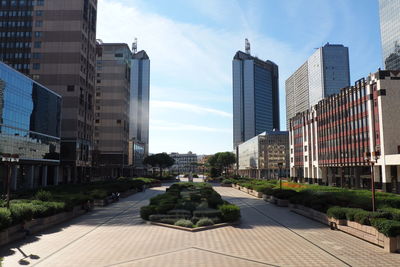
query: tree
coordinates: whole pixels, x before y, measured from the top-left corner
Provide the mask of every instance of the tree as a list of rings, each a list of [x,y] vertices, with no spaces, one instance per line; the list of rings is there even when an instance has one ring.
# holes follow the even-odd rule
[[[170,167],[175,163],[175,160],[165,153],[159,153],[157,154],[151,155],[146,157],[143,161],[143,162],[145,165],[149,165],[153,167],[158,167],[160,171],[160,177],[162,177],[163,169]]]
[[[208,160],[208,164],[213,168],[220,171],[220,172],[224,171],[226,176],[228,173],[228,168],[237,161],[234,153],[230,152],[219,152],[211,156]],[[216,171],[214,171],[214,173],[219,173]]]

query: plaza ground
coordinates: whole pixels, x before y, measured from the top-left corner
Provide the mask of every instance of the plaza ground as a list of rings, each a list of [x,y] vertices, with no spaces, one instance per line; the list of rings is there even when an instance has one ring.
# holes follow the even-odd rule
[[[381,248],[341,232],[331,230],[326,226],[293,213],[286,208],[280,208],[232,188],[215,186],[215,189],[227,200],[241,207],[242,218],[240,225],[226,227],[194,233],[145,224],[139,215],[140,207],[148,204],[149,198],[165,191],[166,186],[148,189],[144,192],[138,193],[106,207],[98,209],[24,240],[4,246],[0,251],[0,257],[4,257],[3,266],[85,266],[144,266],[148,267],[203,266],[221,267],[252,266],[400,266],[400,254],[388,254]]]

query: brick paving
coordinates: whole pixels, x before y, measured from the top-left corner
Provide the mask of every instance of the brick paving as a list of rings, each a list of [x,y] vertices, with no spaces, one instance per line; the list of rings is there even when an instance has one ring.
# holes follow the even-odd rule
[[[323,225],[291,212],[286,208],[277,207],[232,188],[214,187],[225,199],[241,206],[242,218],[240,226],[220,228],[194,233],[145,224],[139,217],[140,206],[147,205],[149,198],[164,191],[166,187],[159,187],[150,189],[89,213],[23,241],[14,243],[1,249],[0,254],[4,259],[4,267],[25,265],[32,266],[116,266],[120,267],[135,266],[160,266],[165,267],[174,266],[215,266],[220,267],[255,266],[400,266],[400,254],[390,254],[373,245],[341,232],[331,230]],[[24,259],[23,253],[31,256]]]

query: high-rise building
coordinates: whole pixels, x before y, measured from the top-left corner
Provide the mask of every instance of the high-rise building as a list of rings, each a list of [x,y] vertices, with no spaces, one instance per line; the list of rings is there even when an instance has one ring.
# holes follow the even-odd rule
[[[186,154],[182,154],[175,152],[174,152],[168,155],[175,160],[174,165],[172,165],[169,169],[170,171],[175,172],[182,173],[197,172],[197,165],[196,167],[197,159],[197,155],[190,151]]]
[[[380,26],[381,34],[382,52],[383,58],[384,68],[388,70],[400,70],[400,29],[400,0],[379,0]]]
[[[123,43],[103,43],[98,40],[96,57],[97,63],[96,84],[95,107],[94,147],[96,156],[93,161],[94,166],[101,176],[109,176],[114,177],[123,176],[123,170],[128,164],[129,119],[130,91],[130,73],[132,53],[128,45]]]
[[[6,0],[0,2],[0,15],[2,27],[0,29],[0,59],[12,67],[24,73],[62,96],[61,150],[62,176],[64,182],[88,177],[91,165],[91,158],[93,131],[93,121],[94,117],[93,104],[95,84],[96,26],[97,0],[38,0],[14,1]]]
[[[130,109],[129,138],[133,140],[134,143],[144,145],[145,150],[144,155],[148,155],[149,133],[149,107],[150,85],[150,58],[144,50],[137,52],[137,45],[136,41],[133,45],[133,53],[131,63],[131,78]]]
[[[261,133],[266,131],[275,129],[279,130],[279,95],[278,72],[278,66],[270,60],[264,61],[250,55],[250,50],[246,48],[246,53],[238,50],[233,59],[233,144],[235,149],[240,144]],[[246,44],[248,45],[247,39]]]
[[[16,161],[12,164],[11,181],[11,189],[30,189],[50,185],[57,185],[59,181],[60,147],[61,105],[61,96],[52,91],[15,70],[0,61],[0,154],[3,158],[7,154]],[[8,171],[5,164],[0,164],[0,180],[4,181],[7,175]]]
[[[289,127],[289,120],[298,113],[306,110],[310,107],[318,103],[322,99],[333,94],[339,93],[340,89],[350,85],[349,59],[348,48],[342,45],[326,43],[326,45],[316,50],[305,63],[296,70],[285,82],[286,96],[286,106],[287,130]]]

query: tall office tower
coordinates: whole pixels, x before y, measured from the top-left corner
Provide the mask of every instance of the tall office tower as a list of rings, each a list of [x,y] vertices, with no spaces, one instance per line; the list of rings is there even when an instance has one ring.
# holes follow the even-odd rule
[[[149,107],[150,85],[150,60],[147,54],[144,50],[137,52],[137,42],[135,41],[132,48],[133,52],[131,63],[131,89],[130,112],[129,137],[136,144],[142,145],[144,148],[144,155],[148,155],[149,133]]]
[[[0,37],[0,59],[4,62],[61,95],[63,99],[62,103],[61,144],[62,181],[81,180],[89,175],[91,163],[91,157],[93,129],[93,110],[92,106],[94,91],[95,69],[97,0],[29,0],[23,1],[5,0],[0,2],[0,16],[1,20]]]
[[[130,92],[130,76],[131,60],[132,54],[128,45],[123,43],[103,43],[98,40],[96,58],[97,62],[95,108],[94,146],[95,150],[93,164],[97,172],[103,176],[109,176],[116,177],[123,176],[123,170],[128,164],[129,116]]]
[[[340,89],[350,85],[350,80],[349,61],[348,48],[338,44],[330,44],[328,43],[315,51],[304,64],[295,71],[285,82],[286,96],[287,129],[289,129],[289,120],[297,114],[306,110],[310,107],[318,103],[322,99],[333,94],[339,93]]]
[[[246,38],[246,52],[238,51],[233,58],[233,145],[235,149],[240,144],[263,132],[275,129],[279,131],[279,95],[278,72],[278,66],[274,63],[268,60],[264,61],[250,55],[250,46]]]
[[[382,52],[385,69],[390,70],[400,70],[400,15],[400,0],[379,0],[380,25],[381,33]]]

